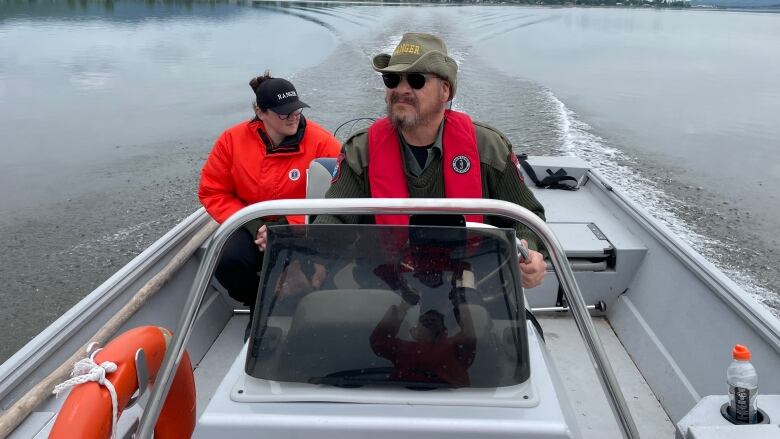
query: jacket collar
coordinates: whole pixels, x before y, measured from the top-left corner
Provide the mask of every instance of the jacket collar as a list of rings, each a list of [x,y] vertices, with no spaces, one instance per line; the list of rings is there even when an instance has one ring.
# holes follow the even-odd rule
[[[290,136],[286,136],[279,145],[274,146],[273,143],[267,134],[263,123],[256,117],[252,122],[252,124],[257,124],[257,132],[265,146],[267,155],[290,153],[297,153],[301,152],[301,148],[300,144],[304,136],[306,125],[306,120],[302,115],[301,117],[298,128],[295,134]]]

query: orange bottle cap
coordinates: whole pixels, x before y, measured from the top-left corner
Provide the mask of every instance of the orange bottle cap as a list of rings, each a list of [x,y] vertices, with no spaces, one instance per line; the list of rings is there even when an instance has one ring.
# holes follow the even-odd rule
[[[732,354],[734,359],[748,361],[751,357],[749,349],[743,345],[738,344],[734,346]]]

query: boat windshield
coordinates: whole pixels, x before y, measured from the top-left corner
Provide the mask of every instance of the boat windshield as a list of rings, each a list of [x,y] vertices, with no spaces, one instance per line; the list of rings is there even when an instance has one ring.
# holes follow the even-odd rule
[[[428,226],[335,225],[269,226],[269,244],[266,251],[246,364],[247,374],[267,380],[353,387],[387,385],[418,389],[446,387],[491,388],[522,384],[529,376],[525,312],[514,230],[505,229]]]

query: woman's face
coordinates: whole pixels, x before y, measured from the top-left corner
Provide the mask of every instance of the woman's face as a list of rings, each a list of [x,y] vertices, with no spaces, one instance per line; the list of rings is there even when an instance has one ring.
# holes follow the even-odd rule
[[[258,117],[264,124],[269,135],[275,144],[279,144],[286,136],[291,136],[296,134],[300,120],[302,108],[288,115],[280,115],[270,110],[264,111],[256,110]]]

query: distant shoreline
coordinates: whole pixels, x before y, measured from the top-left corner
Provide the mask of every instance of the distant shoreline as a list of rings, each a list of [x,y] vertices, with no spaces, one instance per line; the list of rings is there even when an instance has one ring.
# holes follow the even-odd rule
[[[773,13],[780,13],[780,0],[776,5],[760,6],[732,6],[690,4],[701,0],[672,0],[668,2],[643,0],[430,0],[426,1],[422,0],[83,0],[78,3],[80,9],[86,10],[91,5],[101,5],[108,11],[113,11],[115,7],[123,3],[127,4],[142,3],[149,6],[157,4],[162,6],[223,4],[244,5],[274,5],[283,7],[287,5],[355,5],[378,6],[454,6],[458,5],[505,6],[514,6],[548,8],[624,8],[639,9],[717,11]],[[21,2],[15,6],[33,6],[37,3],[25,4]]]
[[[364,5],[385,5],[389,6],[402,5],[417,5],[436,6],[477,4],[482,5],[497,5],[506,6],[510,5],[538,7],[569,8],[618,8],[680,10],[725,11],[748,12],[780,13],[780,4],[771,6],[744,6],[746,7],[707,5],[693,5],[685,1],[677,1],[670,3],[661,3],[638,0],[611,1],[591,0],[568,1],[558,0],[527,0],[515,1],[493,0],[436,0],[430,1],[408,0],[277,0],[227,0],[228,3],[241,4],[283,4],[287,3],[304,4],[341,4]]]

